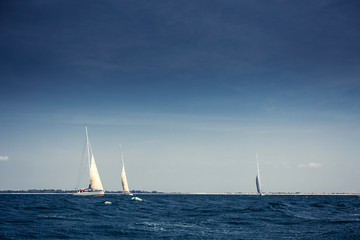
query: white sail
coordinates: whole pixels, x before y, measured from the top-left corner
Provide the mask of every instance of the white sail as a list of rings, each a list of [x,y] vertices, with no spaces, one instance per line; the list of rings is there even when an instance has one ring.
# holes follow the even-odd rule
[[[90,184],[92,189],[103,190],[103,188],[99,174],[95,161],[93,154],[92,154],[91,158],[90,173]]]
[[[257,166],[257,170],[256,183],[257,190],[258,194],[262,195],[263,194],[262,191],[261,181],[260,174],[259,165],[257,155],[256,153]]]
[[[129,192],[129,189],[126,176],[125,170],[124,166],[122,167],[121,178],[123,190],[125,192]]]
[[[103,196],[104,194],[103,186],[102,185],[99,174],[91,147],[90,142],[88,136],[87,127],[85,124],[86,138],[86,142],[88,159],[89,171],[90,183],[89,188],[79,189],[76,193],[75,191],[74,195],[83,196]]]
[[[123,190],[124,193],[129,193],[129,189],[127,180],[126,175],[124,164],[123,155],[122,150],[121,152],[122,164],[121,179]],[[121,144],[120,146],[120,151],[121,149]]]

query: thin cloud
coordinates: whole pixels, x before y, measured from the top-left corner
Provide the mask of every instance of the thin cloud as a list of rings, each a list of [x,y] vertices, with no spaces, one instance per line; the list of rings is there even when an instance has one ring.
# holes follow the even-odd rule
[[[309,167],[316,168],[322,167],[322,165],[318,163],[309,163]]]
[[[322,165],[318,163],[316,163],[310,162],[312,163],[304,164],[299,164],[298,167],[301,168],[309,167],[312,168],[318,168],[322,167]]]
[[[0,156],[0,161],[8,161],[9,159],[9,157],[7,156]]]

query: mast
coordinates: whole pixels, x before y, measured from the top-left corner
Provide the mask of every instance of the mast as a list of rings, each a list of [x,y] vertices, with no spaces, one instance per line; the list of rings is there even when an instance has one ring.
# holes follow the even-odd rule
[[[262,195],[262,188],[261,184],[260,173],[258,159],[257,152],[256,154],[257,165],[257,169],[256,184],[257,190],[260,195]]]
[[[122,151],[121,144],[120,145],[120,149],[122,162],[122,166],[124,167],[123,153]]]
[[[91,174],[90,163],[90,152],[89,141],[88,137],[87,124],[85,124],[86,138],[87,153],[88,157],[89,174],[89,175]]]

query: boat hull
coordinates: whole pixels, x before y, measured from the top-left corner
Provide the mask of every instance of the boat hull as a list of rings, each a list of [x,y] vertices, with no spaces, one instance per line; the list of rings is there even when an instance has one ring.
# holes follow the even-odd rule
[[[78,191],[72,194],[75,196],[104,196],[104,191]]]

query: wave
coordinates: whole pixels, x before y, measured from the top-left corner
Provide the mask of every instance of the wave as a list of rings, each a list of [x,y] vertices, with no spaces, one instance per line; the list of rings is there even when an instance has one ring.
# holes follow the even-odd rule
[[[145,238],[156,239],[161,238],[196,239],[213,238],[224,239],[230,238],[243,239],[280,239],[285,238],[322,239],[342,239],[350,236],[360,238],[360,207],[359,198],[348,196],[309,197],[275,196],[259,197],[255,196],[163,195],[141,195],[142,201],[132,201],[130,197],[115,195],[108,195],[98,198],[86,197],[80,198],[69,195],[17,196],[7,195],[0,199],[0,239],[21,239],[34,238],[53,239],[68,238],[72,239],[119,238]],[[104,204],[109,201],[113,204]]]

